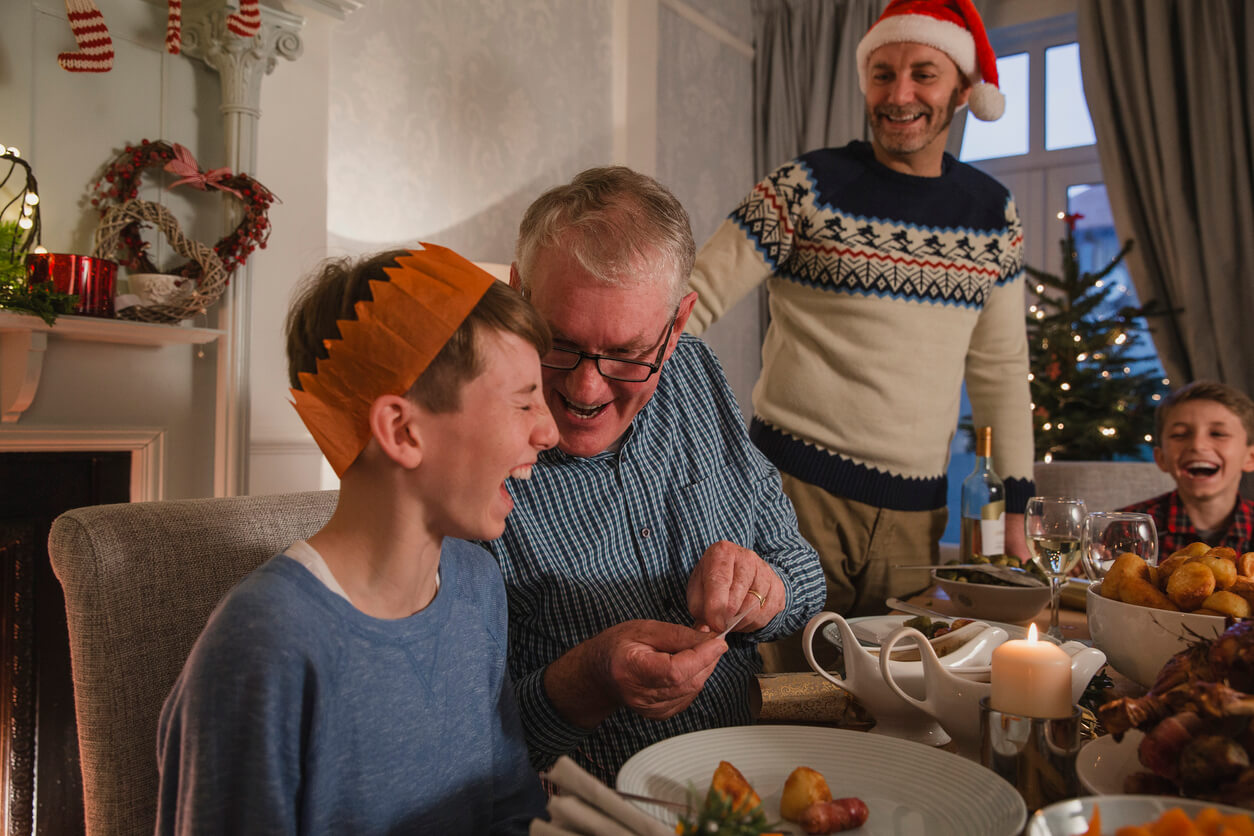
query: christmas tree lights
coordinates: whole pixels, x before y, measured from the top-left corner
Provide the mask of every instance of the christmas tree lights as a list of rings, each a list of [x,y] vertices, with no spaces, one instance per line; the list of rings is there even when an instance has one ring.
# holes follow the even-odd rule
[[[1138,306],[1121,299],[1129,295],[1126,285],[1106,281],[1134,244],[1129,239],[1107,265],[1095,273],[1081,271],[1075,241],[1075,226],[1082,215],[1059,213],[1068,230],[1062,241],[1062,272],[1059,276],[1026,266],[1034,296],[1026,316],[1031,372],[1029,376],[1037,458],[1042,461],[1077,460],[1146,459],[1152,439],[1154,408],[1167,392],[1170,382],[1154,368],[1143,370],[1147,361],[1155,360],[1147,319],[1166,314],[1155,301]]]

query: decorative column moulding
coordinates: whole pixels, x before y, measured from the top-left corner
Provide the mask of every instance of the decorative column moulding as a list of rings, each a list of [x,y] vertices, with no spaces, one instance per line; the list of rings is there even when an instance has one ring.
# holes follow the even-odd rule
[[[5,424],[15,423],[34,399],[40,379],[49,336],[54,338],[107,343],[147,346],[178,344],[205,344],[218,340],[225,332],[213,329],[151,324],[93,317],[60,316],[51,327],[37,317],[0,311],[0,416]]]
[[[229,32],[226,20],[230,10],[222,8],[210,11],[200,10],[185,17],[183,36],[183,53],[200,60],[220,74],[222,87],[220,111],[225,118],[235,114],[244,114],[254,119],[260,118],[260,89],[263,76],[274,70],[280,57],[291,60],[299,58],[303,50],[300,32],[305,23],[302,17],[263,5],[261,30],[251,38],[241,38]],[[251,173],[252,166],[231,166],[237,172]],[[231,143],[231,132],[227,130],[227,143]]]
[[[242,39],[227,28],[228,10],[215,3],[216,8],[201,6],[184,15],[183,50],[186,55],[200,60],[219,73],[221,80],[221,110],[225,143],[225,164],[237,173],[253,174],[256,167],[261,78],[275,68],[280,57],[294,61],[304,50],[299,33],[305,23],[303,17],[266,6],[261,7],[262,24],[256,36]],[[250,316],[249,297],[253,267],[247,263],[235,272],[218,308],[218,323],[227,333],[218,350],[218,387],[215,426],[214,495],[231,496],[243,493],[247,484],[250,410],[249,349]],[[227,227],[238,223],[238,208],[228,207]]]

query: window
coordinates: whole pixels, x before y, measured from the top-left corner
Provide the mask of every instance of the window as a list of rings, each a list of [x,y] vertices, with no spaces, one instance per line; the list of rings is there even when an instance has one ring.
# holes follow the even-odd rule
[[[1000,87],[1005,97],[1006,105],[1002,118],[994,122],[984,122],[967,113],[959,159],[966,162],[1027,154],[1029,150],[1028,120],[1029,82],[1029,54],[1025,52],[996,59]]]
[[[1078,43],[1070,43],[1045,49],[1045,151],[1096,145],[1096,139],[1086,101],[1081,76]]]

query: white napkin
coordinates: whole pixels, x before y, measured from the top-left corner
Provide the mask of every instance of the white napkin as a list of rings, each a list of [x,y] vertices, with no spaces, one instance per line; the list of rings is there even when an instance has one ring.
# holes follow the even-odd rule
[[[531,823],[530,836],[673,836],[673,830],[624,799],[566,756],[562,756],[544,776],[563,791],[563,795],[555,795],[549,798],[548,808],[552,823],[535,820]]]

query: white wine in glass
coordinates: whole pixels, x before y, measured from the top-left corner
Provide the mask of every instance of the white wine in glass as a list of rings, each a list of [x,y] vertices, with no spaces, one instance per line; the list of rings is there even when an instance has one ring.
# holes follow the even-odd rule
[[[1028,538],[1028,546],[1034,560],[1047,575],[1056,575],[1067,576],[1077,564],[1081,556],[1081,537],[1041,535]]]
[[[1031,497],[1026,505],[1024,519],[1026,541],[1033,559],[1051,579],[1051,614],[1048,635],[1058,639],[1063,639],[1058,622],[1061,584],[1080,559],[1086,509],[1083,500],[1066,497]]]

